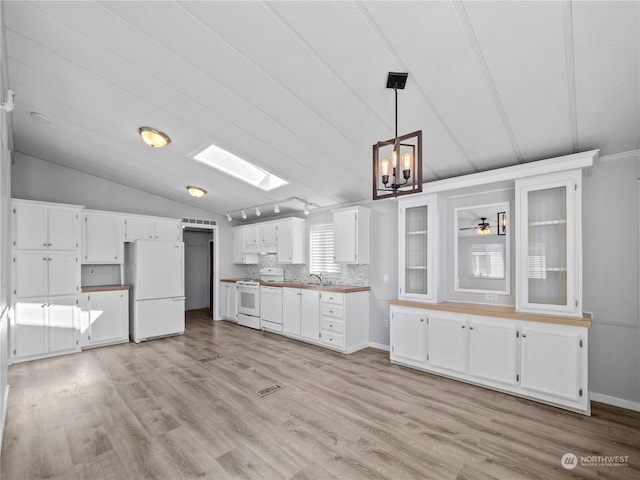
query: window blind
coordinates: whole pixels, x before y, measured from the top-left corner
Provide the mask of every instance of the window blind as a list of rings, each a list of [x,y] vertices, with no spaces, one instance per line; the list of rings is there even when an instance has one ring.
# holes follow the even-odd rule
[[[326,224],[315,224],[310,226],[310,262],[309,269],[310,273],[340,273],[340,264],[334,263],[334,227],[332,223]]]

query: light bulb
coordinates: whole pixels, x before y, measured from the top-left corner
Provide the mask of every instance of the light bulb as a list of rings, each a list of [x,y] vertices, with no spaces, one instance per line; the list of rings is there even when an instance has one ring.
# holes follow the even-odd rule
[[[244,209],[241,211],[241,215],[242,219],[246,219],[247,217],[247,215]]]
[[[309,215],[309,205],[305,203],[304,208],[304,213],[305,215]]]
[[[381,163],[381,174],[385,176],[389,175],[388,174],[389,164],[389,160],[387,159],[383,159]]]
[[[276,204],[274,208],[274,213],[280,213],[280,209],[278,204]]]
[[[226,216],[228,221],[232,221],[232,217],[230,213],[231,212],[227,212]]]
[[[409,170],[411,169],[412,161],[412,157],[411,153],[404,153],[402,156],[402,162],[403,170]]]
[[[397,154],[395,148],[392,153],[392,164],[394,169],[396,168],[397,164]]]
[[[255,212],[256,216],[260,216],[261,215],[261,211],[259,207],[256,207]]]

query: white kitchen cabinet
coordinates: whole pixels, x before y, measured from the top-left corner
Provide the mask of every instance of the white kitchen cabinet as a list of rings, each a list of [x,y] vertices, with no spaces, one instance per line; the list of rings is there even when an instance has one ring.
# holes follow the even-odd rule
[[[12,361],[17,362],[31,360],[50,356],[75,352],[79,351],[78,320],[78,301],[76,295],[46,298],[21,299],[15,303],[11,325]]]
[[[221,317],[226,320],[237,321],[237,288],[235,283],[229,282],[221,282]]]
[[[232,230],[233,234],[233,263],[238,264],[258,264],[258,255],[255,253],[245,253],[245,244],[248,228],[244,226],[234,227]]]
[[[321,333],[321,341],[323,345],[336,349],[344,353],[351,353],[368,346],[369,334],[369,291],[343,292],[336,292],[324,289],[321,293],[320,315]]]
[[[259,244],[264,245],[277,245],[278,241],[278,223],[271,223],[258,224],[257,229],[258,240]]]
[[[399,285],[399,298],[414,299],[433,303],[438,301],[437,274],[437,267],[434,255],[437,251],[437,237],[435,233],[438,219],[437,198],[435,194],[414,196],[398,199]]]
[[[370,211],[368,208],[358,206],[333,211],[333,216],[335,233],[334,248],[335,263],[358,264],[369,264]]]
[[[125,242],[131,242],[137,240],[180,241],[182,241],[181,224],[180,220],[164,218],[144,216],[125,216]]]
[[[437,309],[425,303],[423,308],[406,306],[403,300],[391,305],[391,361],[397,363],[550,404],[589,415],[587,349],[588,323],[568,317],[549,317],[549,322],[527,320],[532,315],[515,313],[516,318],[491,317],[491,311],[476,315],[467,313],[468,306]],[[427,328],[419,321],[426,317]]]
[[[391,342],[390,349],[390,360],[421,368],[424,368],[427,360],[427,317],[425,312],[419,310],[409,309],[395,309],[392,314],[392,321],[390,327],[390,338]]]
[[[254,246],[258,246],[258,229],[256,225],[250,225],[243,228],[244,232],[244,247],[243,252],[247,247]]]
[[[527,326],[522,328],[522,377],[521,382],[523,390],[533,395],[541,396],[551,401],[579,403],[582,397],[587,395],[583,370],[580,363],[588,361],[584,352],[586,345],[586,338],[582,331],[561,329],[546,326]]]
[[[124,262],[125,223],[123,215],[101,212],[84,210],[83,216],[82,254],[81,256],[83,264],[119,264]]]
[[[72,295],[77,293],[79,289],[79,264],[77,255],[73,253],[41,252],[15,252],[13,258],[13,275],[14,287],[13,294],[15,298],[24,298],[63,295]]]
[[[288,336],[299,337],[301,333],[300,296],[301,296],[300,289],[284,287],[283,290],[283,333]]]
[[[300,336],[304,339],[318,342],[320,335],[320,290],[300,289]]]
[[[282,264],[304,264],[306,261],[306,220],[297,218],[290,218],[279,221],[277,224],[278,233],[277,246],[277,263]]]
[[[79,245],[79,224],[81,207],[75,206],[14,199],[12,203],[13,219],[13,246],[15,250],[46,250],[75,251]]]
[[[290,288],[284,287],[283,292],[283,334],[314,343],[318,343],[320,335],[320,290]]]
[[[81,347],[86,348],[129,342],[129,292],[125,289],[120,290],[96,291],[89,293],[83,294],[81,337]]]
[[[581,170],[572,170],[554,174],[544,175],[516,180],[516,282],[516,307],[518,311],[575,316],[582,317],[582,298],[581,281],[582,275]]]
[[[516,386],[519,380],[518,367],[518,352],[519,332],[515,324],[496,319],[474,319],[469,322],[469,367],[470,375],[482,380],[499,385],[505,385]]]
[[[456,315],[449,315],[448,312],[428,312],[428,318],[429,331],[428,340],[428,347],[429,363],[431,367],[448,371],[460,373],[468,373],[468,324],[467,320]]]

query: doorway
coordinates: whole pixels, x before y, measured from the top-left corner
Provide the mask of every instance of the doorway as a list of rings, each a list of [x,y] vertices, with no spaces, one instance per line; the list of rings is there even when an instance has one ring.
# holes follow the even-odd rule
[[[183,241],[185,245],[185,283],[185,310],[208,310],[213,318],[213,310],[215,299],[213,293],[215,265],[213,230],[198,229],[186,227],[183,232]]]

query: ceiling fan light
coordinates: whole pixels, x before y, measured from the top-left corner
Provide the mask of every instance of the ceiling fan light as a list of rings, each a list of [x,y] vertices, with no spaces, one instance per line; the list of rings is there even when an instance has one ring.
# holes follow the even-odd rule
[[[200,198],[204,196],[207,192],[207,191],[199,187],[195,186],[187,186],[186,188],[189,194],[194,197],[196,198]]]
[[[139,133],[142,139],[145,143],[151,147],[156,148],[160,148],[164,147],[170,143],[170,138],[164,133],[158,130],[154,129],[150,127],[139,127]]]

